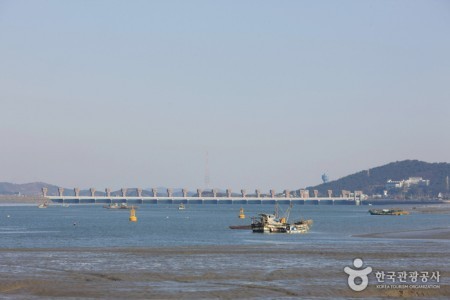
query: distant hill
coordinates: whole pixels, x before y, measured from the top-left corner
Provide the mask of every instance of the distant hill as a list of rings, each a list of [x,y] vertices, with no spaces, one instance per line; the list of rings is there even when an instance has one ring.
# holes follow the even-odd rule
[[[333,195],[339,195],[343,189],[351,191],[360,190],[369,195],[378,194],[382,194],[385,189],[385,184],[389,179],[394,180],[402,180],[411,177],[420,177],[431,180],[429,187],[418,187],[412,188],[407,192],[412,196],[425,196],[436,197],[440,192],[444,193],[448,192],[446,185],[446,177],[450,175],[450,163],[431,163],[415,160],[405,160],[390,163],[385,165],[358,172],[336,180],[306,188],[311,191],[317,189],[320,195],[326,195],[327,190],[333,190]],[[405,191],[392,191],[398,193]]]
[[[17,184],[5,182],[0,182],[0,195],[17,195],[38,196],[42,195],[42,188],[47,187],[49,191],[49,194],[56,194],[58,189],[57,186],[41,182],[28,183],[24,184]]]
[[[400,194],[404,197],[435,197],[440,193],[448,193],[446,185],[446,177],[450,175],[450,163],[431,163],[415,160],[405,160],[391,163],[352,174],[342,178],[315,186],[307,187],[311,195],[313,190],[318,189],[320,197],[327,195],[327,190],[333,190],[333,195],[336,196],[340,195],[342,190],[346,190],[353,191],[360,190],[369,195],[382,194],[385,189],[386,180],[402,180],[411,177],[419,177],[430,180],[430,185],[426,187],[415,187],[405,190],[390,191],[390,195]],[[0,182],[0,195],[12,195],[41,196],[42,187],[48,187],[48,195],[58,195],[58,186],[41,182],[18,184],[4,182]],[[163,196],[167,195],[166,188],[160,187],[158,190],[158,196]],[[74,195],[74,191],[71,187],[64,190],[64,195],[69,196]],[[128,188],[127,195],[134,196],[137,194],[135,188]],[[181,189],[173,188],[173,196],[182,196]],[[80,190],[80,196],[91,195],[88,189]],[[142,196],[149,196],[152,194],[150,189],[145,189]],[[96,195],[100,196],[105,195],[104,190],[97,190]],[[112,191],[112,195],[120,195],[120,190]],[[188,196],[196,195],[196,191],[189,191]],[[225,196],[224,191],[219,190],[218,196]],[[211,195],[210,190],[204,192],[204,196]],[[234,193],[232,194],[237,196],[240,194]]]

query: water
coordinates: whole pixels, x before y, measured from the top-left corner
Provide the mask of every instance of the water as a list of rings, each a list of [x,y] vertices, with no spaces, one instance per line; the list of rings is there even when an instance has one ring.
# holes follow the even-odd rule
[[[273,205],[225,205],[187,205],[185,210],[178,210],[178,205],[140,205],[136,213],[138,223],[128,222],[129,210],[109,210],[93,205],[52,206],[47,209],[39,209],[34,206],[0,206],[0,296],[2,291],[2,281],[21,282],[26,278],[25,288],[3,287],[3,289],[17,291],[10,299],[45,299],[61,295],[65,297],[118,299],[129,298],[250,298],[333,297],[349,298],[354,296],[348,288],[343,270],[356,257],[361,257],[376,270],[395,271],[409,270],[426,271],[438,270],[443,272],[442,284],[449,285],[450,263],[448,257],[450,246],[449,240],[369,238],[356,236],[372,233],[450,228],[450,221],[447,214],[422,214],[413,212],[406,216],[371,216],[368,212],[369,206],[325,205],[296,205],[291,212],[291,220],[302,218],[315,220],[311,230],[308,234],[257,234],[247,230],[232,230],[227,226],[250,224],[250,217],[262,213],[273,213]],[[247,219],[238,219],[239,207],[244,208]],[[364,296],[377,298],[381,291],[377,290]],[[43,280],[52,284],[42,284]],[[430,298],[435,294],[426,294]]]
[[[55,206],[45,209],[38,209],[34,206],[0,206],[0,248],[59,248],[94,247],[159,247],[209,245],[244,245],[261,243],[318,244],[328,243],[335,244],[339,240],[339,244],[351,242],[363,244],[369,242],[373,247],[374,239],[352,237],[353,235],[384,232],[418,230],[450,226],[448,215],[422,214],[416,213],[406,216],[372,216],[367,213],[368,206],[325,206],[309,205],[293,207],[291,214],[291,220],[302,218],[315,220],[310,233],[303,235],[262,235],[243,230],[229,230],[228,225],[242,225],[251,223],[250,217],[262,212],[272,213],[275,207],[268,205],[190,205],[185,210],[179,211],[176,205],[141,205],[137,211],[138,222],[134,223],[128,221],[129,214],[128,210],[109,210],[93,205],[73,205],[69,207]],[[244,208],[247,219],[241,220],[237,218],[240,206]],[[282,211],[288,207],[281,207]]]

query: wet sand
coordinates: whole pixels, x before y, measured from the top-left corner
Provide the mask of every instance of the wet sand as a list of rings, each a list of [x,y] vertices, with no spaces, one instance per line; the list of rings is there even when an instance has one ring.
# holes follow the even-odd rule
[[[389,269],[390,262],[401,260],[408,261],[412,263],[425,258],[436,263],[426,269],[441,270],[442,281],[439,289],[414,289],[396,290],[377,289],[375,284],[371,284],[365,291],[357,293],[349,289],[346,282],[347,278],[343,271],[343,267],[350,264],[349,258],[359,257],[362,253],[345,249],[326,248],[303,250],[285,249],[281,246],[228,246],[222,247],[210,246],[195,247],[161,248],[81,249],[64,250],[58,249],[0,249],[0,297],[7,299],[61,299],[65,298],[86,299],[245,299],[253,298],[281,299],[311,298],[315,297],[332,298],[360,298],[403,297],[407,296],[431,298],[436,297],[446,298],[450,293],[450,270],[448,261],[443,267],[441,252],[418,251],[405,253],[400,251],[392,252],[369,251],[363,255],[366,261],[376,261],[379,268]],[[316,261],[326,261],[326,265],[313,263]],[[144,266],[144,262],[153,262]]]
[[[450,203],[444,203],[446,204],[432,205],[431,205],[412,207],[411,211],[415,211],[420,213],[433,214],[450,214]]]
[[[355,235],[355,237],[379,238],[405,239],[435,239],[450,240],[450,228],[432,228],[434,229],[420,230],[402,231],[392,232],[376,233],[360,235]]]

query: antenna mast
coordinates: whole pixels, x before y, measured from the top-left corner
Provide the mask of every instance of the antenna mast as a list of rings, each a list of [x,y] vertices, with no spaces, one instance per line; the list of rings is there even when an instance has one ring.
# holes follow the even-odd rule
[[[204,181],[205,179],[204,185],[205,183],[205,189],[209,188],[210,182],[209,166],[208,151],[206,151],[205,158],[205,176]]]

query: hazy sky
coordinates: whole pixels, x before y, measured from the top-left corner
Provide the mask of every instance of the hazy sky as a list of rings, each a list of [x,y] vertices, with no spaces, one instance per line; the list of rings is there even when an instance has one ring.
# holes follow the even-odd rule
[[[292,189],[320,183],[324,171],[333,179],[398,160],[417,159],[432,162],[450,162],[450,1],[442,1],[94,1],[0,1],[0,181],[20,183],[42,181],[66,187],[181,187],[193,189],[205,186],[205,155],[209,153],[210,187],[241,189]]]

